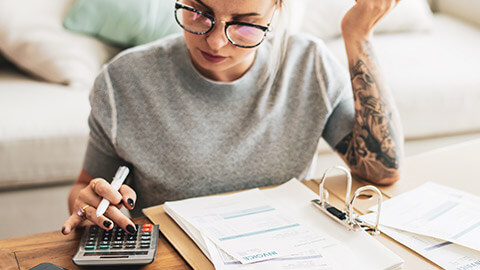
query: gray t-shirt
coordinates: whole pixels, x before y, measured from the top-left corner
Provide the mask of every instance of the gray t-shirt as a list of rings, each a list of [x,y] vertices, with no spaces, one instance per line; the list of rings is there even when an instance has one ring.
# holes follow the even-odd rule
[[[352,93],[348,74],[334,58],[321,41],[305,35],[297,35],[289,37],[286,57],[277,73],[273,84],[266,84],[262,80],[269,58],[271,44],[265,41],[258,49],[254,64],[242,77],[235,81],[226,83],[209,80],[200,74],[192,64],[183,36],[174,36],[124,51],[106,65],[96,80],[90,96],[92,110],[89,118],[90,136],[83,167],[91,176],[111,179],[119,165],[127,165],[132,169],[127,182],[136,192],[138,197],[132,216],[141,215],[141,208],[162,203],[166,201],[282,183],[301,174],[309,166],[321,136],[333,147],[352,130],[354,113]]]

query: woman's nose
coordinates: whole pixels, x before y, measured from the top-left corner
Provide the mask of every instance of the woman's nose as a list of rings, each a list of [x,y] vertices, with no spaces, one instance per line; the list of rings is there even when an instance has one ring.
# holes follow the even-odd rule
[[[213,29],[207,34],[206,39],[207,42],[210,47],[213,51],[216,51],[227,45],[229,42],[224,30],[225,29],[224,22],[218,21],[215,25]]]

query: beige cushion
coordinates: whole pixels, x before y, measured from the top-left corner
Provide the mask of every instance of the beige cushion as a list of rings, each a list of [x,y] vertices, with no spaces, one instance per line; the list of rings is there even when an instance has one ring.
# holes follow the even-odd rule
[[[463,20],[474,24],[480,27],[480,0],[436,0],[436,7],[439,12],[451,15]]]
[[[292,20],[298,24],[299,28],[294,30],[308,33],[323,39],[328,39],[337,37],[341,35],[341,20],[349,9],[355,4],[355,0],[291,0],[286,4],[290,6],[292,16]],[[430,8],[425,0],[402,0],[396,7],[379,22],[375,29],[376,33],[413,31],[420,31],[429,30],[432,25],[432,14]]]
[[[0,133],[0,189],[35,184],[42,184],[74,180],[80,171],[85,150],[89,131],[87,120],[90,109],[88,99],[89,89],[73,89],[67,86],[35,80],[14,70],[4,69],[0,71]]]
[[[12,62],[24,70],[43,79],[53,82],[83,87],[91,85],[102,64],[117,53],[117,49],[106,45],[93,38],[69,32],[62,27],[62,19],[74,0],[1,0],[0,5],[0,51]]]

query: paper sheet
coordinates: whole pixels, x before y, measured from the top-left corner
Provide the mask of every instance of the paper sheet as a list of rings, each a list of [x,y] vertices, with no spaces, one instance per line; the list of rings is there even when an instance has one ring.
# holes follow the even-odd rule
[[[276,258],[261,262],[248,264],[243,264],[220,249],[212,242],[208,238],[204,239],[207,246],[212,262],[217,270],[262,270],[266,269],[273,270],[288,270],[292,269],[309,270],[335,270],[341,268],[334,267],[334,264],[329,259],[322,255],[320,251],[315,249],[297,253],[286,257]]]
[[[407,232],[384,226],[379,226],[379,229],[384,233],[428,259],[443,268],[449,270],[480,270],[480,252],[455,244],[451,242]],[[360,218],[370,222],[375,222],[376,214],[371,213]]]
[[[409,232],[449,241],[480,251],[480,198],[465,192],[441,185],[429,182],[417,188],[388,200],[382,204],[382,211],[380,217],[380,224]],[[375,206],[370,209],[375,211]]]
[[[327,235],[320,233],[307,225],[289,217],[288,213],[282,211],[275,207],[273,202],[257,189],[230,195],[220,203],[215,200],[190,199],[178,202],[168,202],[164,205],[168,211],[172,211],[182,217],[223,250],[244,264],[289,255],[295,252],[309,250],[311,246],[321,247],[338,243]]]

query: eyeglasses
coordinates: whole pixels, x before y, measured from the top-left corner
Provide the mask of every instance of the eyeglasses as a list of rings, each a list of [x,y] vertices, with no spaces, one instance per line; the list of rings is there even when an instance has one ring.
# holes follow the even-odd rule
[[[253,48],[258,46],[262,43],[270,29],[270,23],[266,26],[264,26],[242,22],[225,22],[225,34],[228,40],[233,44],[239,47],[246,48]],[[175,7],[175,17],[178,24],[185,30],[194,34],[201,35],[209,33],[214,27],[217,20],[212,16],[207,13],[197,10],[195,8],[176,2]]]

